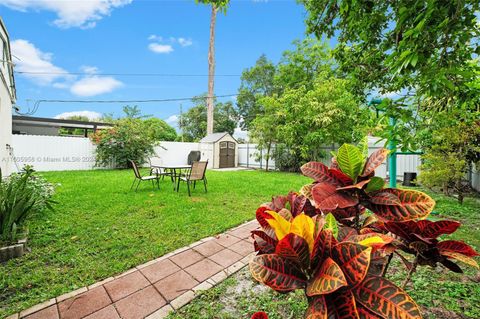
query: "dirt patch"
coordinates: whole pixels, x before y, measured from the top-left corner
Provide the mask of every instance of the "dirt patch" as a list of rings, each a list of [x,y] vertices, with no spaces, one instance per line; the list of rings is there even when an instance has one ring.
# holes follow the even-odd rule
[[[462,316],[452,311],[447,310],[441,307],[432,307],[428,308],[423,308],[423,312],[426,316],[423,317],[433,317],[437,319],[463,319],[468,318],[463,316]]]

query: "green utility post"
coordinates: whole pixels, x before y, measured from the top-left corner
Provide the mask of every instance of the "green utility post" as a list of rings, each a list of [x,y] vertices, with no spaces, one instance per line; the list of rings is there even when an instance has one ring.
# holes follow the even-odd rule
[[[390,138],[390,140],[388,144],[388,149],[390,152],[388,157],[389,165],[389,187],[392,188],[396,188],[397,184],[396,179],[397,165],[396,142],[394,137],[396,120],[393,116],[389,118],[389,123],[391,127]]]
[[[387,147],[390,152],[388,157],[389,175],[390,178],[389,183],[389,188],[396,188],[396,179],[397,163],[396,142],[394,137],[395,135],[395,130],[396,120],[393,116],[389,118],[389,123],[391,127],[390,136],[390,140]],[[374,99],[370,101],[369,105],[374,105],[376,110],[377,117],[378,117],[379,111],[383,111],[378,109],[378,105],[383,101],[380,99]]]

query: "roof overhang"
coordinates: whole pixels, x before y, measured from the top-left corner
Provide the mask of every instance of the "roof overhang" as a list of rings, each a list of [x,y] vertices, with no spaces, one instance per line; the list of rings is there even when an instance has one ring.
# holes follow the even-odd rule
[[[91,122],[75,120],[56,119],[25,116],[18,116],[14,115],[12,118],[12,124],[41,127],[53,127],[57,128],[64,127],[72,128],[93,129],[102,129],[109,128],[114,125],[109,123],[95,122]]]

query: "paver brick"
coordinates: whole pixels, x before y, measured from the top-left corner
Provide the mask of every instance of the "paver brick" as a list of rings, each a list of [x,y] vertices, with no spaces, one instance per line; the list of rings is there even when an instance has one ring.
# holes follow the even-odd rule
[[[180,270],[180,268],[169,259],[165,259],[152,264],[140,270],[147,279],[152,283],[154,283]]]
[[[98,310],[103,308],[110,304],[111,300],[103,286],[101,286],[61,302],[58,305],[59,312],[62,319],[77,319],[82,318],[97,311]]]
[[[120,319],[120,318],[114,306],[112,305],[109,306],[104,308],[84,318],[85,319]]]
[[[114,302],[123,298],[149,285],[148,280],[138,271],[134,272],[110,282],[104,285],[110,296]]]
[[[203,255],[203,256],[208,257],[224,249],[224,247],[217,243],[213,240],[206,242],[199,245],[193,248],[196,251]]]
[[[181,295],[192,288],[196,286],[199,282],[186,272],[181,270],[161,280],[155,284],[156,288],[167,301],[170,301]]]
[[[182,268],[185,268],[193,264],[198,261],[202,260],[205,257],[193,249],[190,249],[185,251],[171,257],[170,258],[173,262]]]
[[[218,264],[224,267],[227,267],[233,264],[243,258],[243,256],[232,251],[228,249],[225,249],[209,257],[211,259]]]
[[[122,319],[142,319],[151,314],[166,304],[165,300],[161,296],[155,289],[153,286],[150,286],[133,294],[116,302],[115,306]]]
[[[60,317],[59,316],[56,303],[55,305],[50,306],[39,311],[24,317],[26,319],[57,319]]]
[[[223,269],[224,268],[209,259],[205,259],[192,265],[186,268],[185,271],[192,275],[196,280],[200,282],[205,280]]]
[[[252,244],[247,241],[243,240],[241,241],[236,243],[232,245],[229,249],[237,253],[243,255],[241,256],[246,256],[251,253],[254,252],[254,248],[253,244]]]
[[[215,242],[223,246],[228,248],[228,247],[237,242],[241,239],[232,235],[226,234],[220,234],[215,240]]]

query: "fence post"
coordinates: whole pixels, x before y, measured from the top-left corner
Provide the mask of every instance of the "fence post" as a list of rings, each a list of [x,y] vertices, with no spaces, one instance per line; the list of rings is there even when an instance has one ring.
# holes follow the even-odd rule
[[[262,169],[263,155],[262,149],[260,149],[260,169]]]
[[[249,168],[249,160],[250,156],[249,149],[249,144],[247,141],[247,168]]]

